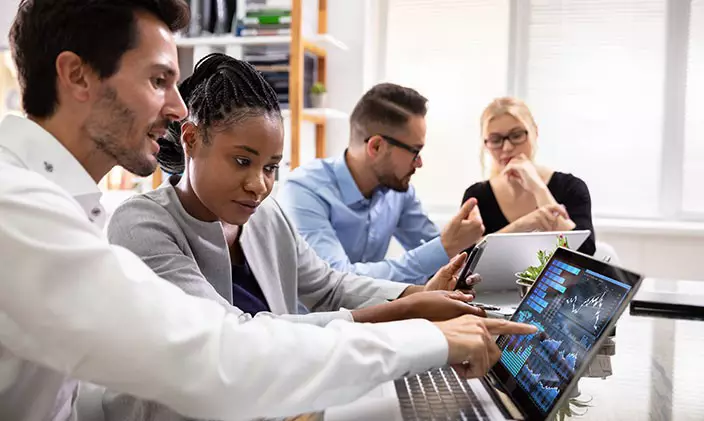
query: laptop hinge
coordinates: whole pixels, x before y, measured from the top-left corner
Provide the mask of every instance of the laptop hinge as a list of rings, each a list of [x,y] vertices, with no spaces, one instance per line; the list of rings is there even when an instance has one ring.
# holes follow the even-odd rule
[[[501,385],[491,370],[485,377],[481,378],[481,380],[492,399],[496,405],[507,419],[521,421],[525,420],[525,417],[520,409],[514,404],[509,395],[503,391]]]

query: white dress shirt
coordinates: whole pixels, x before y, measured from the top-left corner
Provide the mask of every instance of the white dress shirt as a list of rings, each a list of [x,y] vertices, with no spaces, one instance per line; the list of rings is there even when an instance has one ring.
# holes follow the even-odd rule
[[[188,416],[232,420],[293,415],[351,401],[385,381],[445,364],[448,344],[439,330],[426,320],[414,320],[377,324],[361,324],[338,320],[324,328],[264,317],[244,322],[214,302],[185,294],[181,289],[161,279],[128,250],[108,244],[99,226],[104,213],[99,205],[100,191],[84,169],[56,139],[36,124],[22,117],[8,116],[0,123],[0,340],[0,418],[21,421],[70,419],[71,392],[67,396],[63,373],[75,379],[86,380],[147,399],[159,401]]]

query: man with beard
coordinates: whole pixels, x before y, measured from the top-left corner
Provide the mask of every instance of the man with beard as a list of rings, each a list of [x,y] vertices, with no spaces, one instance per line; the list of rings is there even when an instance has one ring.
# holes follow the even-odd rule
[[[350,140],[348,148],[342,156],[314,161],[293,171],[279,192],[278,198],[288,216],[292,218],[299,232],[315,251],[335,269],[372,277],[410,283],[423,283],[453,256],[476,243],[482,235],[484,228],[474,200],[468,201],[441,232],[425,213],[410,181],[416,170],[422,166],[421,150],[425,146],[427,99],[412,89],[394,84],[384,83],[373,87],[357,102],[350,119]],[[392,236],[407,250],[401,257],[392,259],[385,258]]]
[[[275,317],[247,317],[228,312],[219,302],[192,296],[157,275],[135,254],[108,243],[100,226],[106,221],[97,183],[115,164],[145,176],[157,166],[158,140],[165,134],[167,121],[182,121],[188,113],[176,86],[179,76],[177,51],[173,33],[188,24],[188,6],[183,0],[22,0],[10,32],[10,41],[22,91],[22,101],[27,117],[7,116],[0,121],[0,342],[0,421],[76,421],[77,378],[166,405],[188,417],[230,420],[293,415],[351,401],[385,381],[450,363],[468,362],[461,373],[473,377],[483,376],[501,354],[490,335],[506,333],[534,333],[532,327],[470,316],[434,323],[421,319],[375,324],[335,320],[323,327],[289,322]],[[438,273],[438,280],[448,282],[456,268],[449,265]],[[205,83],[194,89],[224,89]],[[241,91],[225,90],[224,97]],[[206,94],[207,101],[221,96]],[[219,102],[210,102],[216,113]]]

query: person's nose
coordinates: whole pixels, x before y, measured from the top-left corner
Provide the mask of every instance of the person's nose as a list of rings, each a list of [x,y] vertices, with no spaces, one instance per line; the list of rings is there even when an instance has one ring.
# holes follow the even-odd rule
[[[267,190],[267,186],[265,178],[263,171],[252,171],[246,180],[245,185],[245,190],[255,194],[258,199],[265,195]]]
[[[169,120],[174,121],[180,121],[186,118],[188,114],[188,110],[176,86],[174,86],[167,92],[166,101],[164,107],[164,113]]]
[[[422,158],[420,154],[419,153],[415,159],[414,159],[413,163],[415,168],[420,168],[423,166],[423,162]]]
[[[512,151],[514,149],[514,145],[510,142],[508,138],[504,138],[503,140],[502,149],[503,151],[508,152]]]

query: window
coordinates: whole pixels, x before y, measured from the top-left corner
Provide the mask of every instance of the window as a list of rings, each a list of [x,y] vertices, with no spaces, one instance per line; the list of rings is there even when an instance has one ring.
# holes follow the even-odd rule
[[[426,208],[444,210],[450,208],[455,210],[459,207],[464,189],[480,178],[479,149],[479,118],[483,109],[491,99],[506,93],[509,25],[509,8],[507,0],[389,0],[388,9],[385,80],[414,88],[430,100],[427,118],[427,142],[422,154],[423,166],[413,178],[413,183]]]
[[[480,179],[478,121],[482,108],[497,95],[514,95],[526,100],[539,125],[538,161],[559,171],[570,172],[585,180],[592,194],[593,215],[601,217],[704,219],[704,78],[704,0],[559,0],[455,1],[389,0],[385,79],[413,86],[430,99],[427,152],[423,154],[425,166],[413,180],[424,202],[432,208],[457,209],[459,195],[466,186]]]
[[[704,213],[704,190],[701,185],[704,181],[704,0],[693,0],[691,4],[691,16],[689,28],[687,83],[686,109],[685,120],[685,149],[683,175],[684,182],[683,193],[683,207],[685,212],[694,213]]]
[[[534,114],[539,127],[538,160],[557,170],[572,173],[585,180],[590,189],[594,214],[614,216],[655,216],[659,210],[659,189],[662,136],[666,8],[666,0],[611,0],[607,2],[595,2],[591,0],[532,0],[530,4],[530,15],[527,64],[525,68],[523,95]]]

